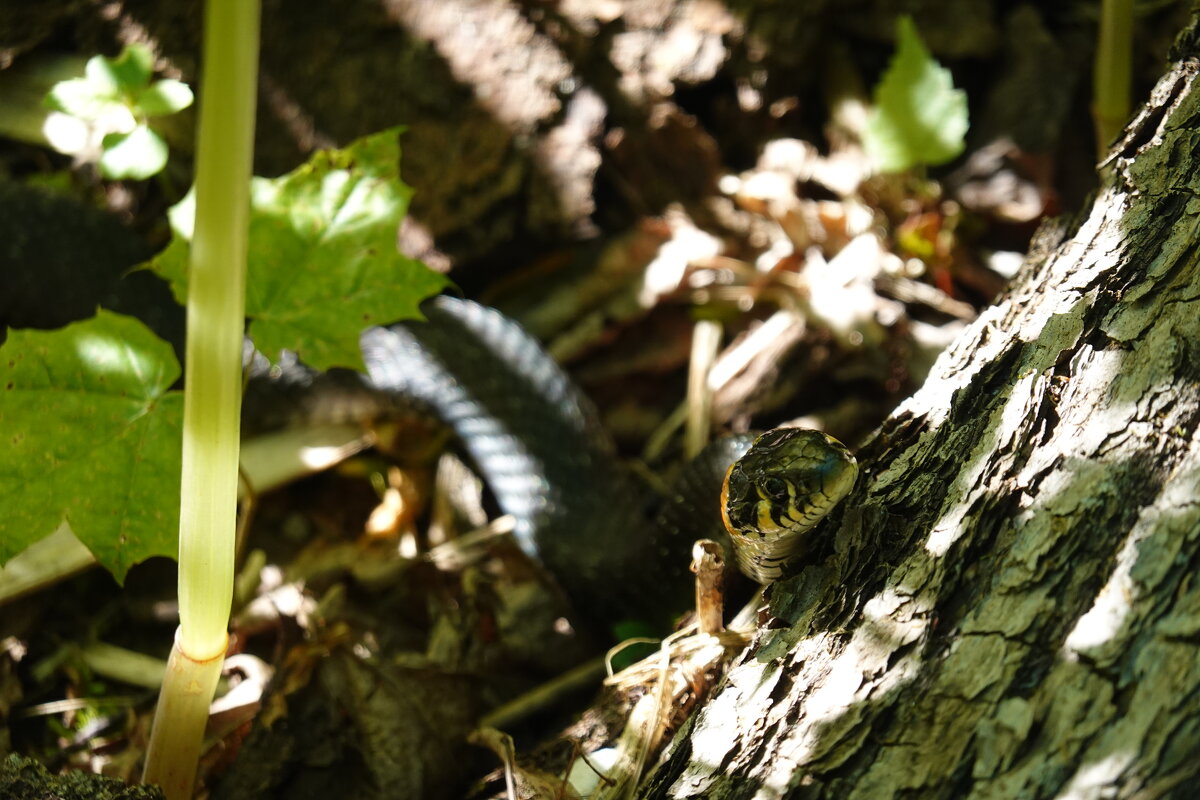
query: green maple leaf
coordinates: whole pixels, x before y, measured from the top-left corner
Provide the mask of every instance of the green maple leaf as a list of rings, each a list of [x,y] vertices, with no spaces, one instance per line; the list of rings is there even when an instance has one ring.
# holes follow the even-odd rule
[[[274,360],[282,349],[295,350],[308,365],[322,369],[337,365],[363,369],[358,337],[366,326],[419,317],[418,304],[447,285],[446,278],[396,251],[396,234],[413,191],[399,179],[399,128],[362,138],[343,150],[318,152],[307,164],[278,179],[253,179],[246,304],[250,335],[258,349]],[[179,301],[186,301],[186,269],[194,201],[190,196],[170,213],[176,237],[152,265],[169,280]]]
[[[56,331],[13,330],[0,351],[0,502],[0,563],[56,530],[65,521],[102,564],[121,582],[130,566],[153,555],[176,555],[181,452],[182,394],[167,390],[181,372],[171,348],[136,319],[100,310],[96,317]]]

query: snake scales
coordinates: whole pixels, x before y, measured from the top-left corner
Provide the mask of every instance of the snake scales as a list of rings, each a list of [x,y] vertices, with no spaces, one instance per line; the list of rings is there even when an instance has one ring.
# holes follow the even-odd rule
[[[368,376],[339,371],[320,376],[295,363],[253,377],[247,388],[243,426],[249,430],[280,425],[295,417],[330,419],[369,416],[435,416],[451,429],[489,486],[501,510],[515,518],[514,537],[524,551],[542,561],[580,608],[605,619],[657,617],[686,608],[691,589],[687,568],[692,541],[700,537],[728,539],[726,525],[733,534],[739,566],[762,583],[778,578],[803,545],[804,535],[852,486],[856,471],[853,458],[837,440],[814,431],[782,428],[764,435],[750,451],[752,437],[742,435],[717,440],[688,468],[665,501],[646,497],[617,462],[613,448],[592,406],[533,338],[499,312],[465,300],[440,295],[421,306],[427,319],[366,330],[361,341]],[[718,514],[718,495],[729,502]]]

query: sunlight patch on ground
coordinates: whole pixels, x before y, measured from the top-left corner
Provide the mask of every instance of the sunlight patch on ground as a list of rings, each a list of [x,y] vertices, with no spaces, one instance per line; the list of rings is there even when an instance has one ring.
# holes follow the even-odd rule
[[[369,437],[365,436],[360,427],[349,425],[328,425],[286,430],[252,438],[242,443],[240,454],[241,469],[251,487],[257,492],[269,490],[306,475],[329,468],[370,445]]]
[[[659,297],[676,291],[683,281],[691,264],[716,258],[722,251],[721,242],[715,237],[695,227],[690,221],[677,214],[668,214],[667,221],[671,228],[671,238],[660,247],[656,256],[646,268],[643,284],[638,296],[638,302],[642,307],[649,308],[655,305]]]

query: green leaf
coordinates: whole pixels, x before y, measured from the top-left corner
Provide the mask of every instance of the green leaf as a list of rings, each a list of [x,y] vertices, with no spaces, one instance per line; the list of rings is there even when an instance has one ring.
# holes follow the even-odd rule
[[[109,119],[109,130],[127,131],[134,125],[133,112],[146,116],[158,116],[175,112],[192,104],[192,93],[186,85],[174,80],[165,80],[149,85],[153,70],[153,57],[149,49],[141,45],[130,45],[115,60],[98,55],[88,60],[85,67],[85,77],[60,81],[51,88],[43,102],[47,107],[92,122]]]
[[[884,172],[899,172],[916,165],[938,165],[949,161],[962,152],[968,124],[967,98],[963,91],[954,89],[950,72],[939,65],[923,44],[911,19],[902,15],[897,22],[897,51],[875,91],[875,104],[864,131],[864,145],[868,154]]]
[[[156,174],[164,168],[168,157],[168,149],[166,143],[145,124],[140,124],[130,133],[113,133],[106,135],[102,141],[103,152],[99,161],[101,173],[107,178],[143,180]]]
[[[85,79],[93,88],[94,92],[116,97],[121,94],[121,87],[113,68],[113,61],[103,56],[98,55],[89,59],[85,66]]]
[[[177,80],[165,79],[156,82],[134,96],[133,103],[134,107],[147,117],[162,116],[176,113],[192,105],[194,98],[191,89],[185,84]]]
[[[295,350],[308,365],[321,369],[339,365],[363,369],[358,338],[365,327],[419,316],[418,303],[447,285],[445,277],[398,253],[395,238],[412,192],[399,178],[398,128],[358,140],[345,149],[319,152],[306,164],[281,178],[253,180],[246,309],[255,345],[274,360],[282,349]],[[176,237],[151,265],[169,280],[180,303],[186,300],[187,239],[191,230],[191,201],[189,197],[172,211],[171,218]]]
[[[83,120],[95,121],[114,114],[128,114],[126,107],[117,95],[103,90],[86,78],[76,78],[59,82],[52,87],[44,99],[44,105],[50,109],[62,112]]]
[[[0,563],[53,532],[65,520],[94,555],[120,582],[131,565],[155,555],[174,555],[177,541],[182,412],[182,394],[167,390],[181,372],[170,346],[134,319],[101,310],[95,318],[54,331],[13,330],[0,351],[0,508]]]
[[[110,59],[103,56],[96,56],[89,60],[84,71],[87,77],[98,89],[107,87],[110,91],[128,96],[147,85],[153,72],[153,55],[144,45],[134,44],[126,47],[116,59]]]

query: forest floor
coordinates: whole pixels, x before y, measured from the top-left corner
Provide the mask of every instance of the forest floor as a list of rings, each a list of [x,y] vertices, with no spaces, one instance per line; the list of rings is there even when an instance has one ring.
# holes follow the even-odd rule
[[[1073,212],[1089,189],[1093,156],[1084,79],[1066,75],[1037,135],[1011,129],[1050,79],[1026,40],[1057,46],[1063,62],[1078,66],[1076,33],[1058,19],[1024,7],[997,24],[988,56],[946,57],[970,98],[972,125],[965,154],[943,166],[880,175],[861,146],[874,85],[892,44],[878,41],[862,61],[836,64],[795,98],[755,83],[748,36],[720,53],[711,76],[689,83],[652,60],[621,75],[675,86],[675,93],[643,105],[643,130],[611,123],[620,110],[604,91],[609,121],[578,93],[556,135],[540,139],[541,168],[561,189],[570,236],[547,237],[544,230],[471,249],[458,230],[437,224],[432,169],[424,160],[406,175],[417,191],[412,227],[400,239],[411,250],[420,246],[475,298],[512,316],[537,338],[596,404],[626,463],[652,488],[661,489],[712,432],[740,432],[789,424],[826,430],[854,448],[923,380],[940,351],[1005,289],[1043,219]],[[202,780],[212,787],[229,771],[250,731],[290,717],[289,748],[306,751],[314,775],[324,759],[397,786],[423,770],[440,773],[423,784],[457,792],[494,770],[473,796],[491,796],[504,782],[486,748],[507,754],[505,741],[474,732],[479,748],[461,749],[482,716],[529,747],[548,740],[537,768],[560,770],[614,737],[649,681],[634,676],[579,719],[596,695],[607,635],[568,624],[569,612],[512,546],[493,539],[466,560],[447,540],[433,487],[472,487],[457,513],[460,528],[480,530],[495,522],[485,490],[469,479],[407,475],[370,453],[256,501],[244,546],[232,624],[232,689],[211,723]],[[56,770],[70,767],[136,781],[154,703],[154,678],[136,678],[128,652],[163,654],[176,623],[174,563],[159,558],[133,568],[123,588],[96,569],[0,607],[0,714],[8,723],[0,749],[32,755]],[[150,184],[103,181],[92,166],[27,144],[3,142],[0,159],[12,181],[116,214],[147,252],[163,242],[163,211],[177,196],[186,167]],[[643,189],[664,174],[649,166],[672,151],[695,154],[695,194],[649,198]],[[720,29],[696,2],[683,8],[652,44]],[[1,305],[7,325],[38,324],[36,309],[54,299],[54,291]],[[416,121],[413,136],[418,158],[431,129]],[[638,29],[632,11],[601,22]],[[376,750],[404,746],[412,758],[384,758]],[[573,159],[594,151],[600,165],[585,170]],[[214,796],[253,796],[250,789],[224,786]],[[949,36],[940,28],[930,38],[935,57]],[[254,768],[269,772],[283,764],[261,755]],[[520,778],[531,786],[544,777],[527,765]],[[841,28],[839,42],[849,49],[863,42]],[[526,697],[550,683],[551,703]],[[386,680],[369,665],[387,653]],[[330,707],[354,722],[339,726]]]

